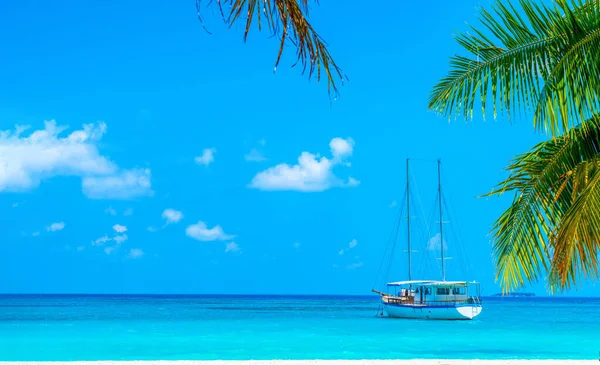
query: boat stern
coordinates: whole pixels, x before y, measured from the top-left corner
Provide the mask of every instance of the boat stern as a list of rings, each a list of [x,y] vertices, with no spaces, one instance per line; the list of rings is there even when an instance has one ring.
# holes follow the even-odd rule
[[[459,314],[467,319],[472,319],[479,315],[480,314],[482,310],[482,306],[480,305],[469,305],[467,306],[461,306],[456,308]]]

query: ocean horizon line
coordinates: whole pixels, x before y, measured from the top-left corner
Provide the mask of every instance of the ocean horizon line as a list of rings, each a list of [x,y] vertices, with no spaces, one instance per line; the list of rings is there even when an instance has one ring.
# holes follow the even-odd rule
[[[278,293],[259,293],[255,294],[251,293],[121,293],[117,292],[101,293],[86,293],[82,292],[66,293],[57,293],[0,293],[0,297],[63,297],[158,297],[172,297],[191,298],[195,297],[202,298],[224,298],[228,297],[235,298],[329,298],[349,298],[376,299],[380,296],[376,294],[303,294],[286,293],[284,294]],[[552,300],[567,299],[574,299],[578,300],[585,299],[592,299],[599,300],[600,296],[580,296],[558,295],[547,295],[519,296],[509,295],[503,296],[492,294],[494,295],[483,295],[479,298],[498,299],[522,299],[526,300],[537,299],[548,299]]]

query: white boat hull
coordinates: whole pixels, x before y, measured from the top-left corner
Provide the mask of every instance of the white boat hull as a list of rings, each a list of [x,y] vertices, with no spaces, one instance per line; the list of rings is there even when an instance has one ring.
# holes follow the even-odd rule
[[[432,305],[431,306],[425,305],[390,304],[384,302],[384,309],[390,317],[400,318],[423,319],[452,320],[471,320],[481,313],[482,307],[478,304],[462,304],[442,306]]]

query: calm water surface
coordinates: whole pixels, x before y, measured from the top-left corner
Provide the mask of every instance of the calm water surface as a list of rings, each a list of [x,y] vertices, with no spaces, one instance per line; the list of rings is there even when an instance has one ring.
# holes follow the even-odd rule
[[[377,318],[378,298],[367,297],[184,296],[0,296],[0,360],[66,360],[219,359],[359,359],[456,358],[505,359],[514,358],[597,359],[600,351],[600,299],[529,298],[525,299],[485,298],[483,313],[473,321],[436,321]]]

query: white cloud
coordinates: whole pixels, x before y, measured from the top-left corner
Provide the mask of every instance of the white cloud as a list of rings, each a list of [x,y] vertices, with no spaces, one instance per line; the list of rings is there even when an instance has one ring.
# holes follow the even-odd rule
[[[12,206],[12,208],[17,208],[19,205],[19,203],[13,203]]]
[[[127,227],[123,225],[117,224],[116,224],[112,227],[115,232],[119,233],[123,233],[127,231]]]
[[[158,229],[152,226],[150,226],[147,228],[148,232],[149,232],[153,233],[158,231]]]
[[[110,160],[99,153],[97,144],[106,132],[106,124],[102,122],[95,124],[84,124],[81,130],[76,130],[65,136],[60,136],[68,127],[58,126],[54,120],[44,122],[44,128],[33,132],[28,135],[22,135],[30,126],[16,126],[14,131],[0,131],[0,154],[3,158],[0,162],[0,191],[24,191],[36,188],[43,180],[58,176],[75,176],[88,179],[124,174],[128,170],[122,170]]]
[[[186,228],[186,235],[191,238],[201,241],[219,241],[230,240],[236,236],[225,234],[222,228],[218,224],[214,227],[209,229],[205,223],[200,220],[197,224],[191,225]]]
[[[36,232],[38,231],[32,233],[33,238],[34,237],[38,237],[40,234],[40,232]]]
[[[441,242],[441,237],[440,233],[439,233],[429,239],[427,246],[427,250],[434,251],[440,251],[441,249],[440,240]],[[447,243],[444,239],[444,249],[447,249]]]
[[[230,242],[226,244],[225,252],[237,253],[240,252],[240,248],[238,244],[234,242]]]
[[[92,246],[102,246],[109,242],[114,241],[118,245],[124,242],[128,239],[127,235],[122,233],[127,231],[127,227],[116,224],[113,228],[117,234],[113,237],[109,237],[106,233],[103,237],[98,238],[92,242]],[[116,247],[112,247],[109,251],[111,251]]]
[[[391,202],[389,206],[391,208],[392,208],[397,206],[397,202],[395,200]]]
[[[103,245],[108,242],[111,241],[111,237],[110,239],[107,235],[103,235],[105,236],[99,238],[92,242],[92,245],[95,246],[99,246]]]
[[[117,214],[116,210],[111,207],[109,207],[104,210],[105,213],[113,216],[116,216]]]
[[[84,193],[88,198],[95,199],[128,199],[147,196],[152,196],[154,193],[151,187],[151,170],[147,169],[139,169],[123,170],[117,173],[107,176],[96,176],[84,177],[82,183]]]
[[[200,165],[204,165],[207,166],[214,161],[214,154],[216,153],[216,149],[214,148],[206,148],[205,150],[204,148],[202,155],[200,156],[196,156],[195,158],[195,162]]]
[[[338,252],[339,255],[343,255],[349,250],[357,246],[358,243],[356,239],[352,239],[348,244],[348,248],[342,249]]]
[[[246,161],[256,162],[260,162],[268,160],[267,159],[262,152],[261,152],[255,148],[253,148],[244,156]]]
[[[348,183],[347,181],[346,186],[353,187],[358,186],[360,183],[361,182],[353,177],[349,177],[348,179]]]
[[[136,259],[140,258],[144,256],[144,252],[141,249],[133,248],[131,249],[130,249],[128,254],[127,257],[131,259]]]
[[[45,228],[50,232],[60,231],[64,229],[65,227],[65,223],[63,222],[55,222],[57,223],[53,223]]]
[[[115,247],[106,247],[104,250],[104,252],[108,255],[110,255],[115,249]]]
[[[79,246],[75,249],[78,251],[82,251],[85,250],[85,246]]]
[[[301,243],[299,242],[294,242],[293,246],[296,250],[297,249],[301,246]]]
[[[331,139],[330,144],[329,144],[334,158],[341,159],[345,157],[351,156],[353,152],[354,142],[352,138],[343,139],[338,137]]]
[[[250,183],[250,187],[268,191],[281,190],[288,190],[308,192],[316,192],[323,191],[336,186],[354,186],[358,185],[359,181],[351,177],[346,183],[334,175],[333,169],[336,165],[343,164],[345,157],[349,157],[352,153],[353,147],[353,143],[351,139],[334,138],[330,143],[330,146],[333,158],[331,159],[307,152],[302,152],[298,159],[298,164],[291,166],[285,163],[280,164],[263,171],[257,174]]]
[[[183,212],[172,209],[165,209],[161,216],[167,222],[164,224],[178,223],[184,217]]]
[[[133,208],[129,208],[127,209],[123,212],[124,217],[125,216],[129,216],[133,215]]]
[[[121,234],[123,235],[118,235],[113,238],[114,241],[118,244],[120,244],[124,242],[128,239],[128,236],[125,234]]]
[[[364,264],[361,260],[360,262],[353,263],[347,266],[348,269],[354,269],[364,266]]]

